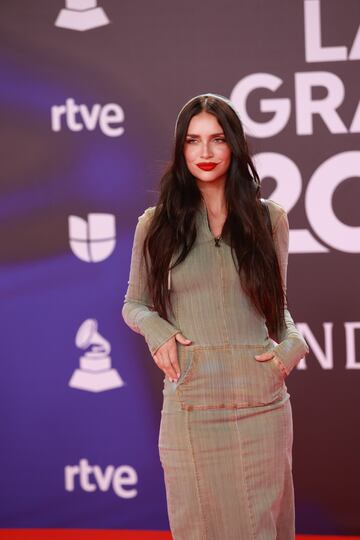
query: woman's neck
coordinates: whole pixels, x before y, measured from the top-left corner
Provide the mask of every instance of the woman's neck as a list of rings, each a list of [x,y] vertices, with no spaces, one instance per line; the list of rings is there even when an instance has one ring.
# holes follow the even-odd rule
[[[202,197],[203,199],[203,203],[207,210],[209,216],[216,218],[227,215],[227,208],[226,201],[224,196],[220,196],[216,194],[212,194],[211,196],[204,196],[204,193]]]
[[[211,182],[201,182],[198,186],[200,190],[203,200],[208,212],[209,216],[216,218],[223,217],[227,215],[227,208],[225,194],[225,184],[226,178],[222,177]]]

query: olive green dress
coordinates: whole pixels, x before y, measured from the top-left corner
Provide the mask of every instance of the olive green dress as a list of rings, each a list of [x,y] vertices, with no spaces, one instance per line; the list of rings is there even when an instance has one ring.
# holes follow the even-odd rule
[[[217,243],[209,225],[206,206],[203,200],[197,212],[197,236],[195,244],[186,259],[167,274],[175,315],[168,323],[153,311],[146,284],[144,263],[141,253],[144,238],[155,207],[148,208],[139,218],[135,232],[129,280],[122,315],[127,325],[133,330],[143,335],[152,354],[166,341],[179,331],[193,342],[189,345],[176,344],[181,374],[178,382],[171,382],[164,376],[163,401],[159,437],[159,452],[164,474],[169,519],[173,540],[293,540],[295,536],[294,496],[292,472],[292,453],[293,431],[291,405],[285,379],[303,356],[309,352],[308,345],[297,329],[285,304],[285,326],[274,342],[269,337],[265,319],[256,311],[242,289],[229,244],[222,239]],[[286,211],[277,202],[264,200],[270,211],[274,242],[280,265],[285,293],[288,256],[289,226]],[[280,360],[257,361],[254,355],[273,350]]]

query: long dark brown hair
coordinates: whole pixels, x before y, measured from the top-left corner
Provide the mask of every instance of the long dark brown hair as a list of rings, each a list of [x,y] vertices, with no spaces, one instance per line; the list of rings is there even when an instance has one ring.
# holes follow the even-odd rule
[[[143,249],[149,289],[154,308],[164,319],[168,320],[168,306],[172,312],[171,293],[167,286],[169,269],[174,267],[185,259],[193,245],[197,234],[195,220],[202,197],[195,178],[188,169],[183,152],[183,148],[190,120],[195,115],[203,111],[215,115],[224,132],[226,140],[232,152],[231,162],[228,170],[225,186],[225,198],[228,211],[222,234],[229,236],[233,258],[236,253],[240,284],[259,313],[265,317],[270,337],[275,337],[285,323],[284,318],[285,297],[282,286],[281,275],[265,205],[261,203],[260,180],[250,155],[242,124],[238,115],[225,98],[211,94],[204,94],[191,99],[181,110],[177,118],[172,158],[160,181],[160,195],[145,240]],[[170,267],[173,253],[180,253],[174,264]]]

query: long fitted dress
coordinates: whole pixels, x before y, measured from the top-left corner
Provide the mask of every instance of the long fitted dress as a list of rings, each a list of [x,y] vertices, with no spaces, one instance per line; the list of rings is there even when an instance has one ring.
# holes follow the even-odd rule
[[[295,535],[294,496],[292,469],[293,427],[291,405],[285,379],[303,356],[309,352],[308,345],[296,327],[286,304],[284,313],[286,324],[274,342],[269,336],[265,320],[254,308],[241,286],[229,243],[222,239],[217,243],[210,227],[206,206],[203,199],[196,215],[197,238],[187,258],[167,273],[175,316],[166,322],[154,309],[147,290],[144,261],[141,254],[144,238],[155,207],[150,207],[139,217],[135,232],[129,279],[122,315],[129,328],[143,335],[153,355],[164,342],[179,331],[193,342],[189,345],[176,344],[181,374],[178,382],[171,382],[164,376],[163,399],[159,437],[159,454],[163,469],[170,526],[174,540],[293,540]],[[286,288],[289,234],[287,212],[275,200],[262,200],[269,208],[274,242],[281,270],[284,292]],[[272,350],[280,360],[257,361],[255,355]]]

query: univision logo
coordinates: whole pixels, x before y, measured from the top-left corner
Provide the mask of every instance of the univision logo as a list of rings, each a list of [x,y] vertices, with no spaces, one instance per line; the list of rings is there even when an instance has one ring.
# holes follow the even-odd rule
[[[78,216],[70,215],[68,219],[69,229],[69,240],[70,246],[74,254],[81,260],[89,263],[93,263],[102,261],[109,257],[115,248],[116,240],[115,215],[104,213],[90,213],[86,220]]]
[[[55,26],[72,30],[80,31],[84,31],[109,24],[109,20],[102,7],[97,7],[97,0],[66,0],[65,4],[65,8],[61,10],[55,22]]]

